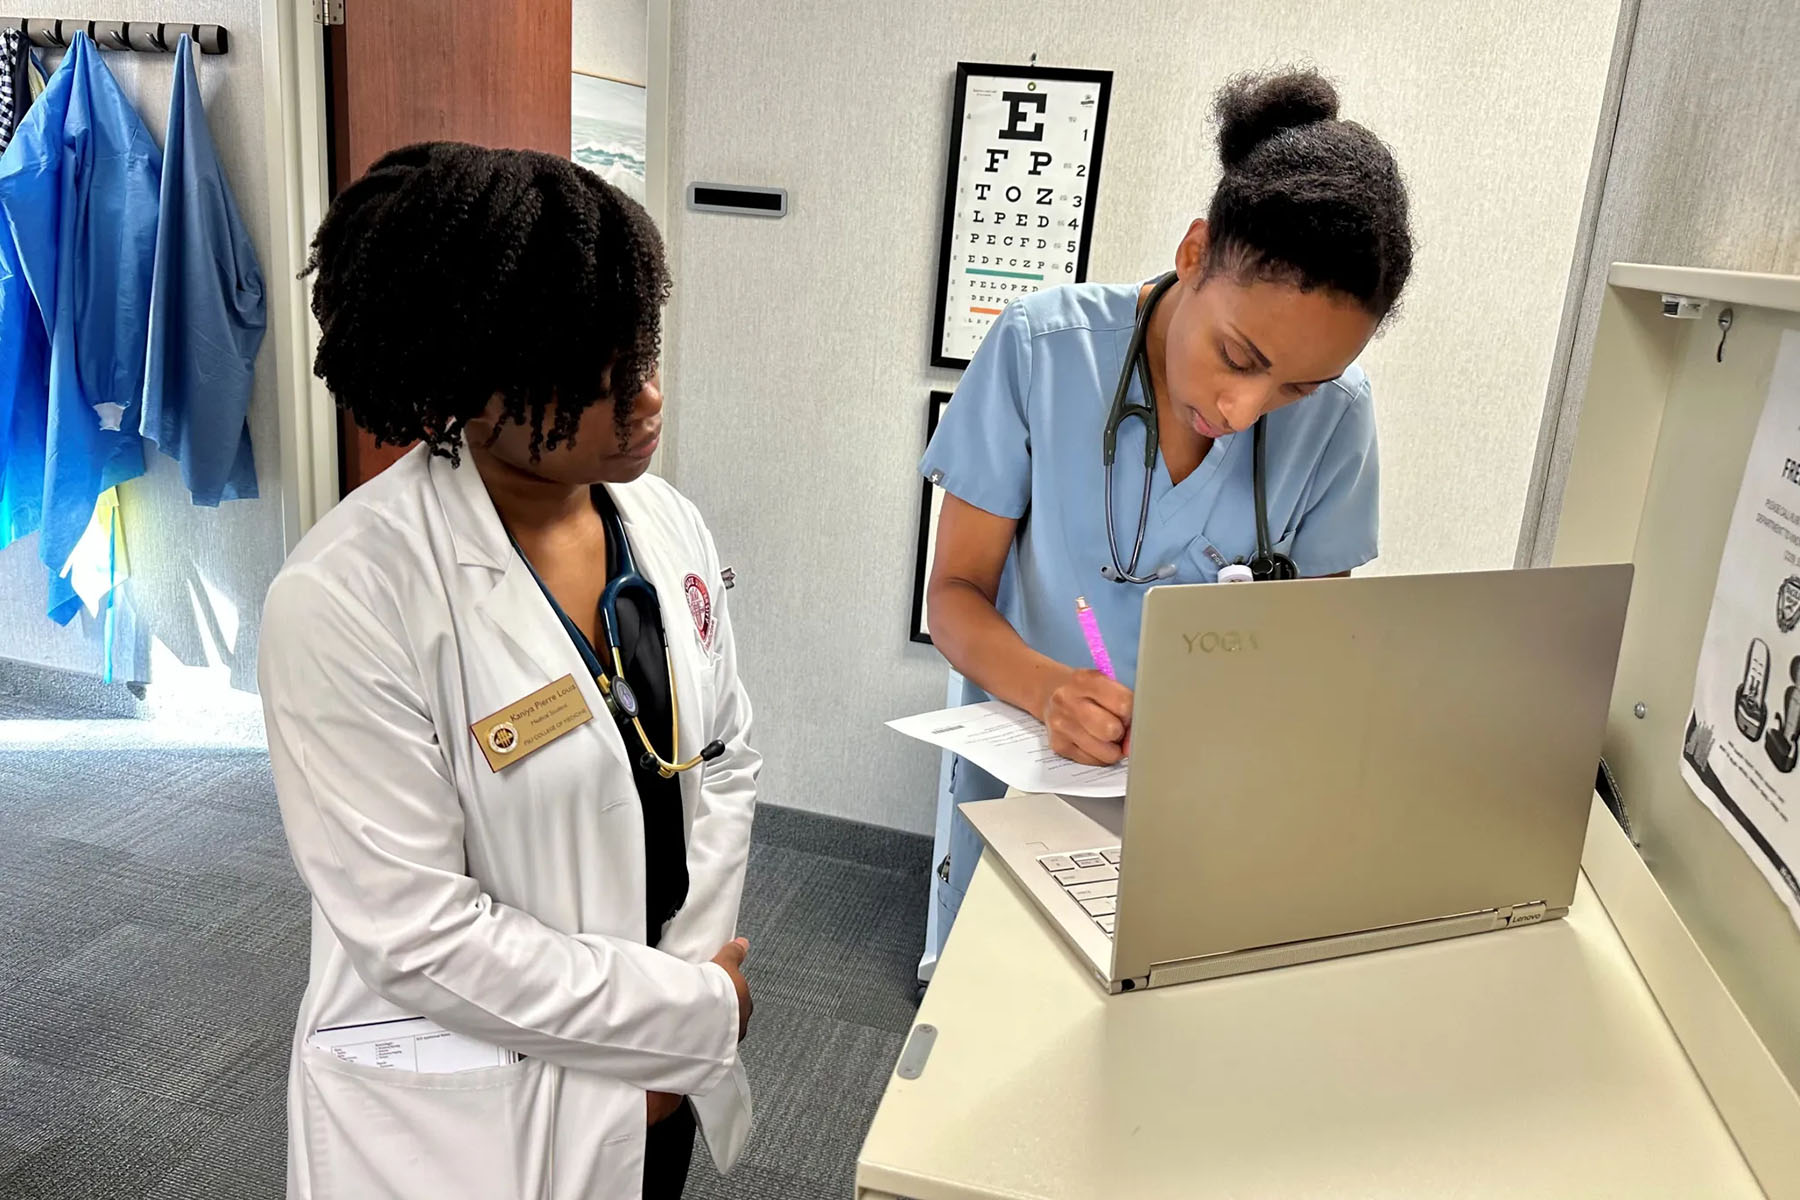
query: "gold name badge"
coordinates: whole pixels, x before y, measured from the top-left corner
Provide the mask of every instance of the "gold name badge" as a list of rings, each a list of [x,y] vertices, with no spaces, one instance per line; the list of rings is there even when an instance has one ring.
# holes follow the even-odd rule
[[[473,723],[469,728],[493,772],[501,771],[591,720],[592,715],[573,676],[569,675],[493,714]]]

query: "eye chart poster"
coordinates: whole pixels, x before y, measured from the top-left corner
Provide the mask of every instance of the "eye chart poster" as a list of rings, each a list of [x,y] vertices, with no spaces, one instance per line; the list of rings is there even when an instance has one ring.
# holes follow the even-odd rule
[[[1785,332],[1730,525],[1703,645],[1680,769],[1692,789],[1758,865],[1797,922],[1800,917],[1800,773],[1795,772],[1800,753],[1800,331]]]
[[[1006,303],[1044,288],[1085,279],[1112,77],[1112,72],[960,63],[957,71],[949,162],[947,171],[932,361],[936,366],[965,367]]]

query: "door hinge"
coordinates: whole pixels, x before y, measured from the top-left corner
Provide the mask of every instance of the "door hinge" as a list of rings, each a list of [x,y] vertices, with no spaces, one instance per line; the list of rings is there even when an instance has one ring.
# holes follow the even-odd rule
[[[328,26],[345,24],[344,0],[313,0],[314,19],[318,24]]]

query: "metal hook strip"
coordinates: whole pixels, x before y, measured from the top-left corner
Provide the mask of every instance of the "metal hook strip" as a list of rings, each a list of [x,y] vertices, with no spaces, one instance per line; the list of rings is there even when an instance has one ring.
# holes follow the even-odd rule
[[[229,34],[227,28],[214,24],[101,21],[43,18],[0,18],[0,26],[20,29],[32,45],[50,49],[67,49],[77,34],[85,32],[100,48],[114,51],[173,52],[181,34],[189,35],[202,55],[222,55],[229,51]]]

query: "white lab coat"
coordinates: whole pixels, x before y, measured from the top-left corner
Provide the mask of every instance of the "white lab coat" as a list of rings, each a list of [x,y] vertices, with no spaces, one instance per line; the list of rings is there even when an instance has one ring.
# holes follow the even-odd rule
[[[716,549],[695,508],[656,477],[611,489],[640,570],[658,591],[680,705],[683,758],[717,737],[725,755],[682,778],[690,895],[653,950],[646,945],[643,823],[624,743],[576,649],[509,540],[466,450],[459,469],[419,448],[330,512],[296,549],[271,588],[261,629],[260,680],[280,808],[293,858],[314,899],[310,980],[296,1024],[289,1087],[289,1196],[306,1200],[639,1197],[648,1090],[690,1095],[716,1162],[729,1169],[749,1133],[749,1092],[737,1054],[737,996],[727,973],[708,961],[736,932],[760,756],[746,744],[751,710],[739,681]],[[518,1064],[452,1074],[418,1074],[347,1063],[306,1043],[316,1029],[414,1015],[525,1056]],[[496,774],[490,770],[468,726],[572,673],[595,719]]]

